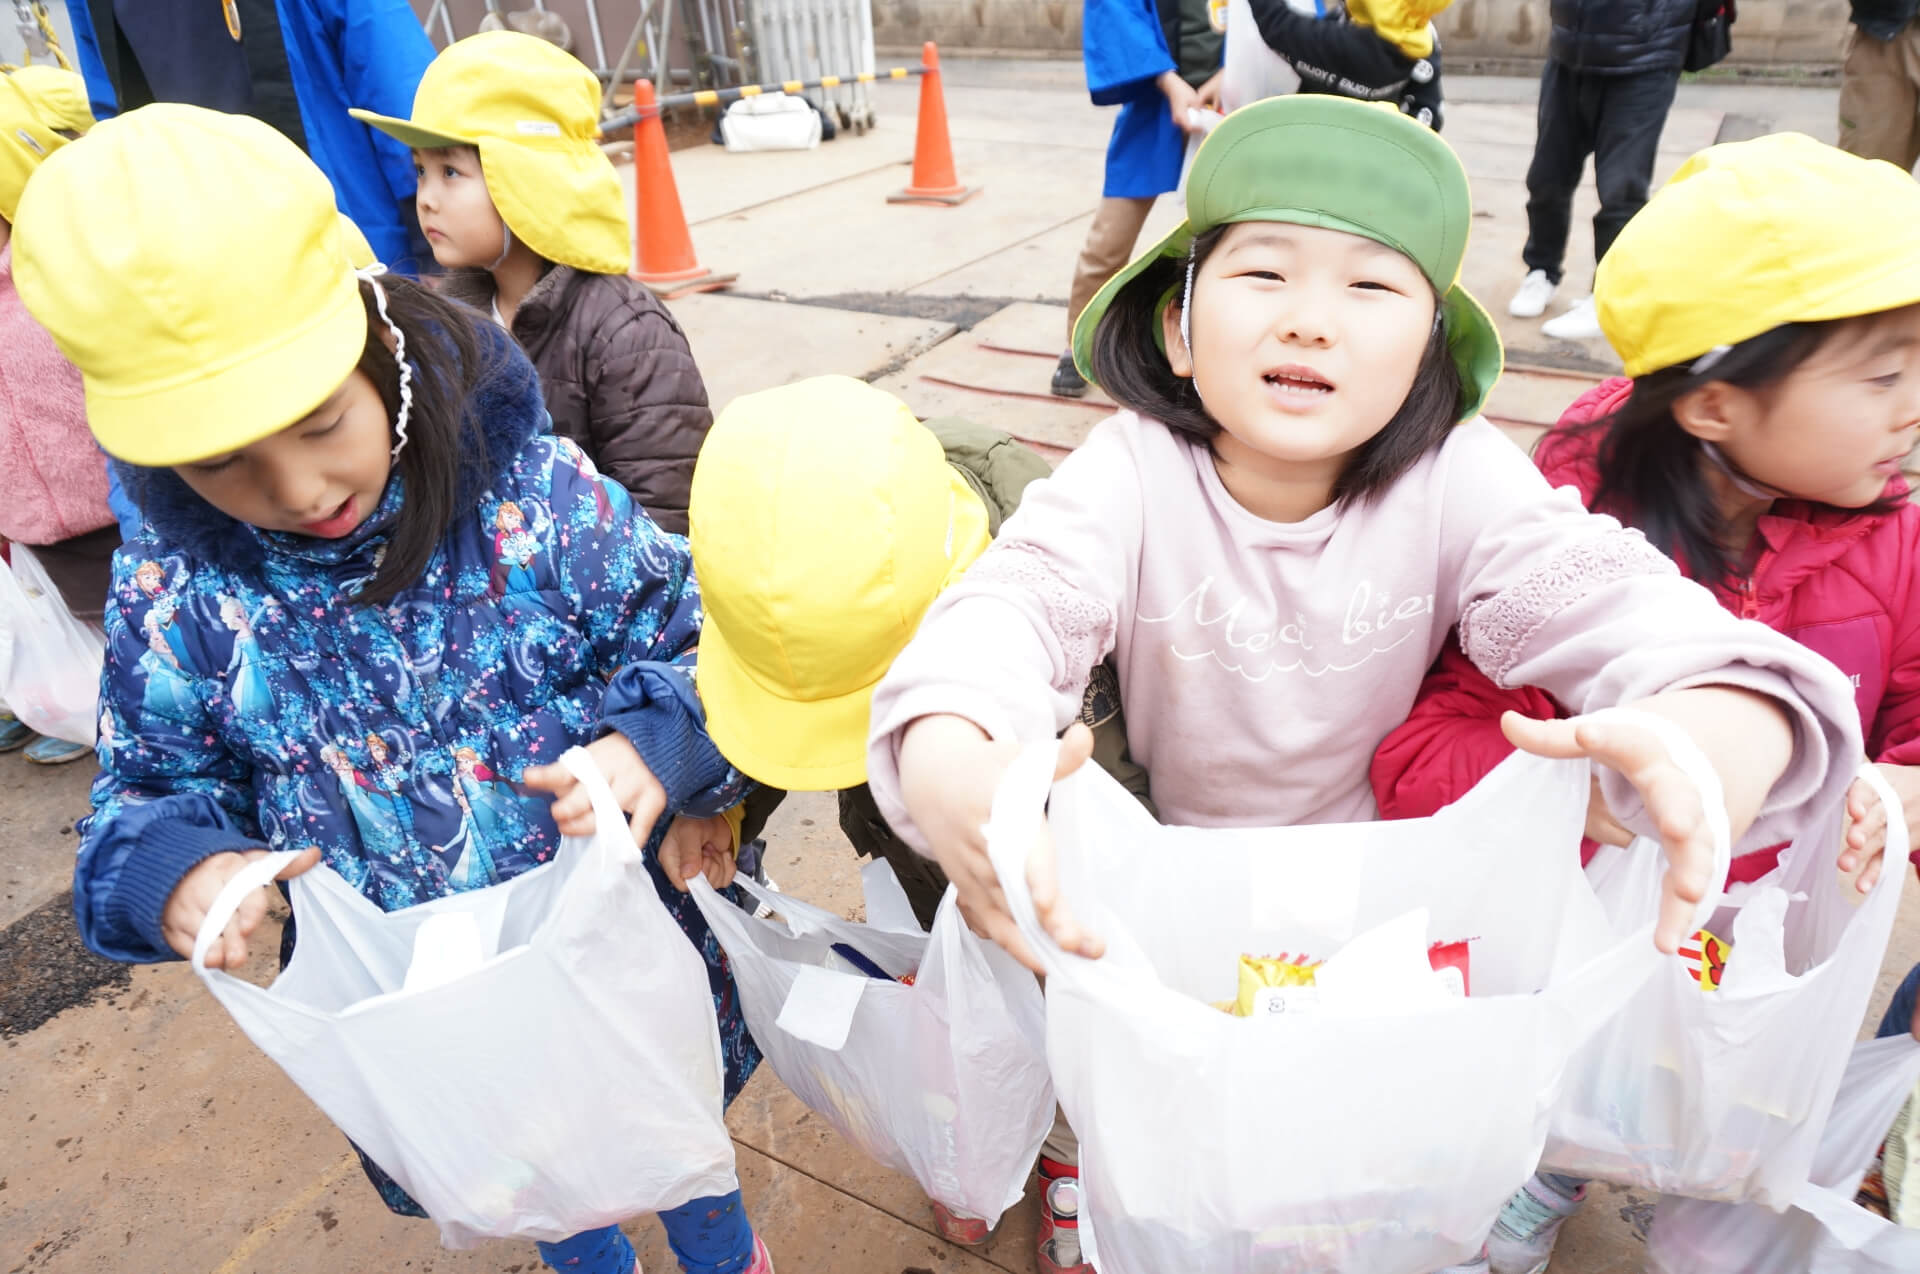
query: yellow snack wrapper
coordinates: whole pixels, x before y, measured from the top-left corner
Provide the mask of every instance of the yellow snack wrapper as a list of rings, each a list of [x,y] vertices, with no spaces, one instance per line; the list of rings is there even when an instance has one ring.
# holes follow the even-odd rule
[[[1266,957],[1241,955],[1238,968],[1238,996],[1227,1011],[1236,1016],[1253,1016],[1260,991],[1267,988],[1306,987],[1314,985],[1319,961],[1308,962],[1288,956]]]

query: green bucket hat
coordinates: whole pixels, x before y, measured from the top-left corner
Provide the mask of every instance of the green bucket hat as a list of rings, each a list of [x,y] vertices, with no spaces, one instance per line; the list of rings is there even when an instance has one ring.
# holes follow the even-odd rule
[[[1224,224],[1256,221],[1283,222],[1343,231],[1375,240],[1414,261],[1441,295],[1449,350],[1463,382],[1462,420],[1477,414],[1500,374],[1504,358],[1497,329],[1483,307],[1458,283],[1472,214],[1466,174],[1455,152],[1437,134],[1391,107],[1312,93],[1265,99],[1233,112],[1212,131],[1199,148],[1186,182],[1186,221],[1108,281],[1080,315],[1073,332],[1073,355],[1080,373],[1092,381],[1092,338],[1114,297],[1157,258],[1185,259],[1195,236]]]

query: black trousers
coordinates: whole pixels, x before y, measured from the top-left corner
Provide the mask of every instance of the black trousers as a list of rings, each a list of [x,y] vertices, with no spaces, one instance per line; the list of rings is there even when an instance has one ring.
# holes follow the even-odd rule
[[[1544,271],[1556,283],[1560,281],[1569,232],[1572,202],[1588,155],[1593,155],[1601,209],[1594,218],[1595,262],[1603,257],[1625,224],[1647,202],[1659,138],[1677,89],[1680,69],[1606,74],[1572,70],[1550,58],[1543,72],[1539,97],[1536,146],[1527,176],[1529,236],[1522,256],[1527,269]]]

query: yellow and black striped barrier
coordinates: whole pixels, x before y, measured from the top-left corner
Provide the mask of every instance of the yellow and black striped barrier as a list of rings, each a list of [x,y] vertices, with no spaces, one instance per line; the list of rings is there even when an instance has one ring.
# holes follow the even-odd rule
[[[718,106],[737,100],[778,92],[797,94],[808,89],[830,89],[850,84],[871,83],[884,79],[901,80],[926,74],[936,68],[920,65],[845,76],[824,76],[815,80],[795,80],[776,83],[749,85],[668,95],[659,99],[650,107],[634,107],[601,121],[601,129],[604,134],[632,126],[640,120],[669,108],[684,106]]]

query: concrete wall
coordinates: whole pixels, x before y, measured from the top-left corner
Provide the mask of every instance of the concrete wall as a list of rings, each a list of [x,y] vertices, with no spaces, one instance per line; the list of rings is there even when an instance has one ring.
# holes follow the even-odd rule
[[[873,0],[875,41],[882,48],[907,48],[932,38],[945,50],[993,50],[1078,58],[1080,49],[1080,0]],[[1836,67],[1848,25],[1847,0],[1740,0],[1731,64],[1787,64],[1812,67]],[[1438,21],[1449,59],[1536,59],[1544,56],[1548,32],[1548,0],[1457,0]]]

